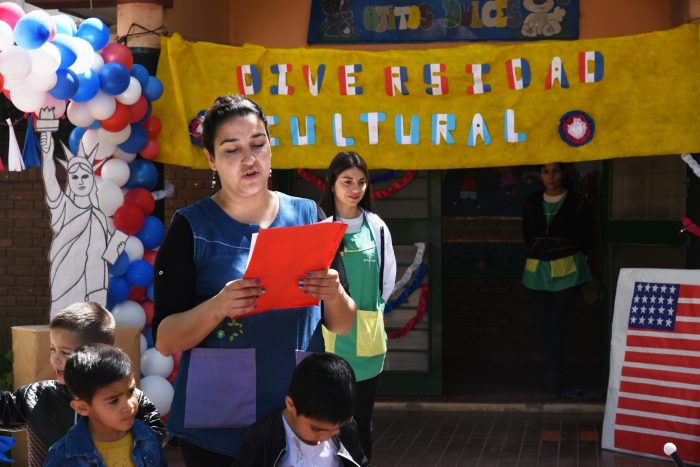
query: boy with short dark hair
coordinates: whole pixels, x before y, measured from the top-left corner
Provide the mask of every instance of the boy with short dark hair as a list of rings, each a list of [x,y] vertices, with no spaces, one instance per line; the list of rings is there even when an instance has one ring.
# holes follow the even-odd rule
[[[233,464],[234,467],[257,466],[335,466],[368,466],[369,462],[362,451],[356,424],[352,418],[355,401],[355,375],[348,363],[339,356],[328,353],[314,353],[305,358],[294,371],[285,402],[285,408],[271,413],[251,426]]]
[[[72,305],[58,313],[50,322],[50,362],[56,373],[56,380],[39,381],[18,388],[14,393],[7,391],[0,392],[0,429],[11,431],[27,430],[28,448],[28,466],[39,467],[43,465],[49,447],[65,435],[72,426],[77,422],[78,416],[70,404],[72,398],[65,385],[64,376],[64,369],[67,358],[81,345],[91,343],[101,343],[113,345],[115,337],[115,323],[111,314],[101,305],[91,302],[81,302]],[[167,437],[167,432],[154,405],[142,392],[137,390],[139,405],[137,418],[146,422],[164,442]]]
[[[160,465],[165,466],[167,462],[158,437],[145,422],[135,419],[138,407],[138,399],[133,367],[129,358],[122,350],[103,344],[90,344],[79,347],[70,357],[65,364],[65,382],[74,399],[69,404],[82,418],[68,432],[66,436],[50,447],[44,466],[82,466],[95,465],[118,466],[134,465],[135,467]]]

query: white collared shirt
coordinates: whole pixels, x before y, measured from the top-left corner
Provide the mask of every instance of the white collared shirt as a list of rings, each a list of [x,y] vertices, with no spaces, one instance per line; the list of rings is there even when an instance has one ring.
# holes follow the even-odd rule
[[[342,465],[337,456],[338,451],[338,447],[332,438],[315,445],[309,445],[298,438],[283,416],[282,417],[285,430],[286,448],[286,453],[278,465],[281,467],[341,467]]]

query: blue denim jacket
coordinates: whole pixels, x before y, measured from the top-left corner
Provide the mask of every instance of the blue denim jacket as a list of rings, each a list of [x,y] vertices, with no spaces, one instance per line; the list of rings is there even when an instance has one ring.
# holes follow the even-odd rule
[[[70,429],[68,433],[50,448],[44,466],[70,466],[74,467],[93,466],[107,467],[92,441],[87,422],[87,418],[81,418],[75,426]],[[158,437],[146,423],[136,419],[131,430],[134,440],[132,455],[136,467],[167,466],[167,461]]]

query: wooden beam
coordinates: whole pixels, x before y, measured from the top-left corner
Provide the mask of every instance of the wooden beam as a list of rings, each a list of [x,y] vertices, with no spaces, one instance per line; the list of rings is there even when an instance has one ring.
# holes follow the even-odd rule
[[[148,3],[161,5],[165,8],[173,8],[173,0],[141,0],[137,1],[133,0],[33,0],[31,3],[35,6],[44,9],[78,8],[89,8],[110,7],[114,7],[118,4],[137,3]]]

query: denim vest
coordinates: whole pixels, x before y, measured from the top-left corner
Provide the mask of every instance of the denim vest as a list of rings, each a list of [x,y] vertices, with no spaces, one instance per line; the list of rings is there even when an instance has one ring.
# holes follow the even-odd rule
[[[226,319],[195,348],[184,352],[174,386],[175,392],[167,428],[176,435],[210,450],[233,456],[242,442],[247,427],[269,412],[282,407],[293,370],[307,352],[324,351],[321,329],[322,314],[319,306],[269,311],[234,320]],[[209,197],[178,211],[190,224],[194,239],[194,260],[196,271],[196,305],[219,293],[226,283],[242,277],[248,260],[252,234],[258,232],[259,226],[240,223],[230,217]],[[270,227],[304,225],[317,222],[317,208],[315,202],[275,192],[279,199],[279,212]]]
[[[105,467],[105,463],[96,448],[92,440],[87,423],[87,418],[80,418],[75,426],[70,429],[66,435],[53,445],[49,451],[44,465],[49,467],[67,465],[78,467],[91,466]],[[167,460],[161,447],[158,435],[145,423],[139,420],[135,420],[131,430],[134,441],[132,452],[132,458],[136,467],[167,466]]]

